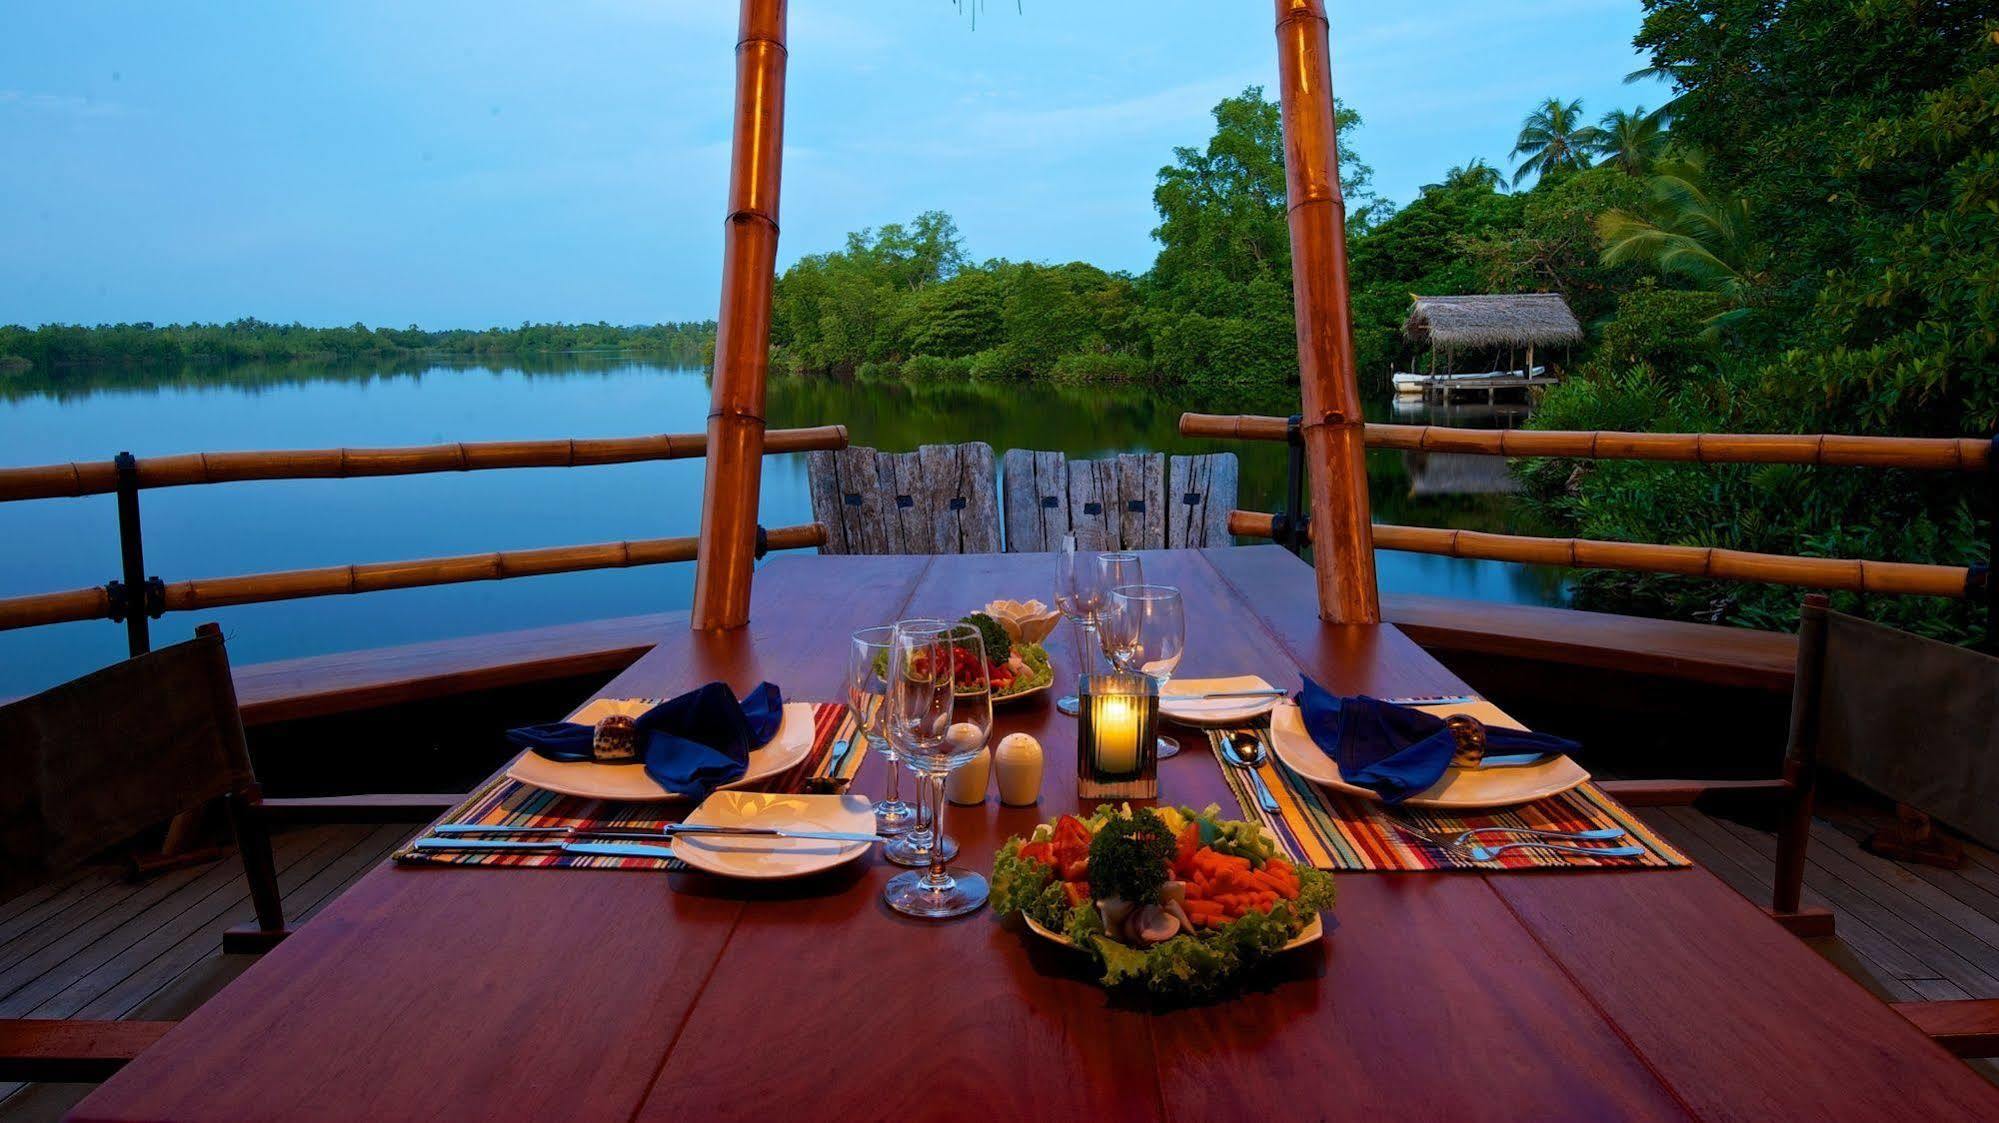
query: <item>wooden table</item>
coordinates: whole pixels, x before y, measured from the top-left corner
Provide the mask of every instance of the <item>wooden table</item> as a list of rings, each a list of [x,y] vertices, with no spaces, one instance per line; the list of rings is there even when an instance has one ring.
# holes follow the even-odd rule
[[[1274,985],[1217,1006],[1156,1010],[1104,994],[1069,953],[995,922],[990,912],[935,925],[886,910],[878,893],[894,869],[873,856],[840,872],[771,887],[616,871],[380,867],[78,1107],[76,1119],[394,1119],[985,1118],[1810,1119],[1999,1119],[1999,1093],[1704,870],[1341,874],[1335,920],[1324,943],[1288,956]],[[775,560],[758,576],[753,622],[746,632],[708,637],[676,632],[602,691],[609,696],[663,696],[719,676],[741,690],[769,677],[796,699],[839,698],[847,633],[908,614],[958,614],[994,596],[1046,596],[1055,567],[1047,554],[955,557],[804,557]],[[1329,627],[1316,619],[1310,570],[1275,547],[1147,554],[1147,578],[1183,587],[1190,614],[1185,676],[1256,672],[1283,684],[1303,668],[1336,690],[1395,695],[1457,693],[1466,686],[1392,627]],[[1040,701],[1003,714],[997,730],[1035,732],[1050,755],[1039,808],[954,808],[946,825],[963,843],[961,862],[983,868],[1002,839],[1074,807],[1072,722]],[[1162,788],[1174,802],[1232,804],[1211,756],[1193,746],[1163,766]],[[878,795],[883,769],[871,762],[861,787]]]

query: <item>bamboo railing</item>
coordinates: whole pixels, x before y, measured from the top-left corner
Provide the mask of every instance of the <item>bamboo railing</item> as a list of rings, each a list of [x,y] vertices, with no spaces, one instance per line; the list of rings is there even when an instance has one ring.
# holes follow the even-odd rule
[[[186,611],[321,596],[351,594],[581,571],[691,561],[697,557],[700,539],[689,536],[510,551],[461,556],[359,564],[181,581],[164,585],[164,611]],[[0,630],[109,617],[112,607],[106,588],[96,587],[0,600]],[[825,529],[813,524],[768,530],[764,544],[772,550],[814,548],[825,543]]]
[[[534,467],[575,467],[699,457],[708,452],[709,436],[698,433],[616,438],[457,443],[397,448],[358,448],[200,453],[0,469],[0,502],[114,493],[117,497],[122,563],[121,580],[103,586],[0,599],[0,630],[105,618],[125,620],[133,655],[149,649],[146,619],[163,613],[280,600],[697,560],[705,554],[699,537],[663,538],[328,567],[164,583],[148,576],[144,567],[138,493],[142,489],[259,480],[371,477]],[[774,430],[758,443],[761,454],[845,449],[849,437],[843,425]],[[825,542],[824,530],[815,524],[766,531],[756,524],[754,504],[748,512],[751,561],[767,550],[817,547]]]
[[[142,489],[259,480],[368,477],[517,468],[591,466],[703,457],[709,444],[705,433],[614,438],[452,443],[431,446],[196,453],[143,458],[137,461],[137,486]],[[109,460],[0,469],[0,502],[111,493],[117,489],[117,470]],[[763,451],[774,453],[845,448],[848,439],[844,425],[775,430],[768,434]]]
[[[1856,593],[1922,595],[1961,598],[1971,594],[1971,570],[1958,566],[1799,557],[1716,548],[1675,546],[1568,538],[1548,538],[1459,530],[1376,524],[1371,530],[1374,547],[1449,557],[1583,568],[1599,568],[1778,584]],[[1251,537],[1274,537],[1278,518],[1272,514],[1235,510],[1228,520],[1231,533]]]
[[[1364,430],[1369,448],[1527,458],[1617,459],[1712,464],[1786,464],[1968,472],[1994,471],[1993,440],[1794,434],[1688,434],[1603,431],[1471,430],[1452,427],[1370,424]],[[1674,574],[1723,580],[1752,581],[1850,592],[1965,597],[1980,593],[1991,597],[1989,569],[1899,562],[1797,557],[1715,548],[1541,537],[1377,524],[1370,529],[1373,547],[1471,559]],[[1291,421],[1276,416],[1185,414],[1178,425],[1182,436],[1295,442]],[[1316,527],[1290,525],[1296,517],[1238,510],[1230,513],[1229,531],[1242,536],[1273,538],[1295,545],[1311,540]],[[1301,471],[1294,443],[1294,472]]]
[[[1770,463],[1976,472],[1990,469],[1991,442],[1983,439],[1915,438],[1802,434],[1690,434],[1599,431],[1476,430],[1436,426],[1366,424],[1364,437],[1369,448],[1530,458],[1616,459],[1717,464]],[[1178,429],[1183,436],[1284,442],[1288,439],[1288,420],[1279,416],[1183,414]]]

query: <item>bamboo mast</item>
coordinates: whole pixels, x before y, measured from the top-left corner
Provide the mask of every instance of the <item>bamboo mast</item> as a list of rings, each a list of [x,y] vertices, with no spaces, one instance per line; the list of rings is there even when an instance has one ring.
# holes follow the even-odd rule
[[[741,0],[731,174],[713,388],[707,430],[707,462],[691,623],[696,630],[738,628],[747,622],[756,543],[772,295],[777,243],[785,68],[786,0]]]
[[[1377,623],[1380,615],[1370,524],[1362,414],[1354,364],[1345,242],[1345,212],[1337,171],[1336,121],[1330,82],[1328,24],[1323,0],[1276,0],[1278,52],[1302,407],[1301,430],[1310,471],[1310,512],[1320,616],[1332,623]]]

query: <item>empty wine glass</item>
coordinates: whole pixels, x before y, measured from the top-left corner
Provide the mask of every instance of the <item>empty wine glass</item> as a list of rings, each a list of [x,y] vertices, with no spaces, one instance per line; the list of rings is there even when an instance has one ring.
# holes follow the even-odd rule
[[[1107,552],[1097,554],[1098,585],[1107,599],[1109,590],[1121,586],[1142,584],[1144,580],[1142,561],[1138,554],[1123,552]],[[1099,616],[1102,610],[1100,605]]]
[[[1102,583],[1101,566],[1092,555],[1077,552],[1075,535],[1063,535],[1062,547],[1057,559],[1055,602],[1061,612],[1075,627],[1078,634],[1078,675],[1088,675],[1094,670],[1099,643],[1096,633],[1096,619],[1103,606],[1106,586]],[[1070,692],[1056,701],[1057,710],[1074,717],[1079,712],[1080,700],[1076,694]]]
[[[863,749],[872,748],[882,753],[887,763],[888,775],[885,798],[874,805],[877,834],[892,835],[904,833],[914,826],[917,818],[915,808],[899,798],[900,770],[893,747],[889,744],[882,724],[888,653],[894,630],[891,624],[860,629],[851,636],[847,675],[848,703],[857,725],[856,735],[863,739]]]
[[[1105,654],[1119,670],[1149,676],[1163,691],[1185,650],[1185,608],[1179,589],[1161,585],[1133,584],[1112,587],[1098,625]],[[1161,759],[1177,754],[1179,747],[1177,740],[1163,735],[1158,739],[1157,754]]]
[[[950,772],[973,759],[984,746],[991,727],[990,685],[984,659],[957,657],[960,649],[976,653],[981,633],[969,625],[904,629],[899,624],[891,644],[887,718],[902,759],[929,779],[932,830],[938,838],[944,837],[945,781]],[[947,866],[941,847],[933,847],[927,870],[898,873],[884,888],[884,900],[893,908],[908,915],[936,919],[960,916],[980,908],[988,898],[987,879],[971,870]]]
[[[926,867],[931,863],[934,835],[930,817],[931,799],[929,775],[917,771],[916,805],[912,809],[913,817],[905,831],[884,844],[882,849],[883,857],[895,865],[918,868]],[[945,632],[955,625],[940,618],[908,618],[889,627],[891,634],[898,628],[911,632],[924,631]],[[945,862],[957,856],[958,848],[956,841],[945,835],[938,847]],[[885,675],[888,663],[886,654],[881,664]]]

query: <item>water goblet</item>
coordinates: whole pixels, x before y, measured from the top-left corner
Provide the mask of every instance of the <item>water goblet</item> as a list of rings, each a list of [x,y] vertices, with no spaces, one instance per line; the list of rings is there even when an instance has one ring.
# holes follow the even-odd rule
[[[911,821],[904,832],[883,845],[882,852],[885,859],[894,864],[916,868],[925,868],[931,863],[934,834],[930,812],[932,801],[929,775],[916,771],[916,800]],[[900,628],[913,632],[921,630],[944,632],[954,626],[943,619],[918,617],[899,621],[890,627],[890,631]],[[947,862],[958,854],[958,844],[947,834],[938,847]],[[888,664],[886,656],[881,664],[886,677]],[[895,743],[891,737],[892,750]]]
[[[1131,584],[1112,587],[1099,625],[1105,654],[1119,670],[1148,676],[1157,683],[1162,694],[1185,649],[1185,624],[1184,603],[1178,588],[1162,585]],[[1176,739],[1163,735],[1158,738],[1157,755],[1162,759],[1175,755],[1180,750]]]
[[[1093,556],[1077,552],[1075,535],[1065,534],[1057,561],[1055,603],[1065,618],[1073,624],[1078,634],[1078,675],[1088,675],[1094,671],[1099,642],[1096,633],[1096,619],[1103,606],[1105,595],[1100,566]],[[1070,716],[1078,715],[1080,702],[1076,693],[1068,693],[1056,701],[1058,711]]]
[[[885,798],[874,805],[877,834],[900,835],[914,826],[917,818],[916,809],[899,797],[900,771],[893,746],[889,744],[882,722],[886,685],[887,656],[894,630],[892,624],[859,629],[851,637],[847,674],[848,703],[856,723],[856,736],[863,739],[862,750],[872,748],[881,753],[887,764],[888,774]]]
[[[900,757],[929,780],[928,794],[932,802],[931,828],[937,838],[944,839],[945,781],[950,772],[978,755],[991,731],[990,679],[983,659],[958,659],[960,648],[976,651],[981,633],[969,625],[952,625],[940,631],[930,628],[898,629],[891,651],[888,698],[889,726],[896,731]],[[897,874],[884,886],[884,901],[899,912],[928,920],[962,916],[983,906],[990,892],[985,877],[969,869],[948,866],[941,847],[933,847],[926,868]]]

